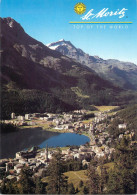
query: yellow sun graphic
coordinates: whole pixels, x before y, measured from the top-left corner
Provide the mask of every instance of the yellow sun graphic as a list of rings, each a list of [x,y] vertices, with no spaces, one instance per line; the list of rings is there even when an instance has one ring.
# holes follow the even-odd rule
[[[82,3],[77,3],[74,8],[74,11],[78,14],[83,14],[86,10],[86,6]]]

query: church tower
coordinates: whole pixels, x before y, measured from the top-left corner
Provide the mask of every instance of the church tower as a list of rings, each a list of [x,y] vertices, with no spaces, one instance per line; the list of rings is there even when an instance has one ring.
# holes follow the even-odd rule
[[[48,161],[48,144],[46,144],[46,152],[45,150],[46,154],[46,161]]]

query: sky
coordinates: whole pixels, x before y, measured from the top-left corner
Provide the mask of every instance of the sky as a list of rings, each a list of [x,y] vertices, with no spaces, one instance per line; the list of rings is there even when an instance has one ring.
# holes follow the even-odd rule
[[[58,40],[63,39],[69,41],[78,48],[80,48],[85,52],[91,55],[95,55],[100,57],[104,59],[116,59],[124,61],[132,62],[137,64],[137,0],[71,0],[1,0],[0,15],[2,17],[10,17],[14,19],[21,24],[24,29],[29,35],[45,44],[58,41]],[[96,14],[104,8],[108,8],[108,11],[112,11],[114,12],[121,9],[126,8],[125,14],[123,18],[119,18],[118,15],[99,18],[94,18],[87,21],[89,22],[110,22],[114,21],[119,22],[132,22],[132,24],[71,24],[68,22],[82,22],[81,17],[85,15],[92,9],[94,14]],[[74,10],[74,6],[81,1],[86,7],[86,11],[81,15],[77,14]]]

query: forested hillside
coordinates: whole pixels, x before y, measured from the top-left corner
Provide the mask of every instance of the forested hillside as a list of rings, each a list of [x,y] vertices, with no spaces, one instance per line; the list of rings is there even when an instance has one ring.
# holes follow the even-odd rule
[[[10,113],[7,112],[16,112],[21,114],[23,112],[41,112],[45,111],[56,112],[88,107],[92,104],[99,105],[115,105],[123,102],[121,94],[125,92],[121,88],[113,86],[110,82],[105,80],[100,77],[91,69],[79,63],[74,60],[63,55],[56,51],[50,49],[43,44],[26,34],[21,25],[11,18],[5,18],[1,20],[2,33],[1,34],[2,48],[1,52],[2,56],[1,78],[2,84],[2,111],[3,117],[9,117]]]

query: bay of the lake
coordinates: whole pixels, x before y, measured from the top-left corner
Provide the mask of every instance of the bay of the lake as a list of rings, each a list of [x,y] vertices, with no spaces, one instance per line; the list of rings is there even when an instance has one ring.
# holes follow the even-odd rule
[[[35,128],[31,128],[21,129],[19,131],[5,134],[1,134],[0,144],[1,148],[0,154],[0,158],[14,158],[17,151],[18,152],[24,150],[25,148],[29,148],[33,146],[38,146],[41,148],[46,147],[47,143],[49,147],[63,147],[69,145],[76,145],[76,146],[85,144],[85,143],[90,141],[90,139],[86,136],[73,133],[62,133],[46,131],[39,127]]]
[[[42,148],[46,147],[47,144],[49,147],[58,147],[73,146],[73,145],[77,146],[82,145],[90,141],[89,137],[87,137],[87,136],[74,133],[62,133],[58,135],[52,137],[47,140],[46,140],[39,145],[40,148]]]

